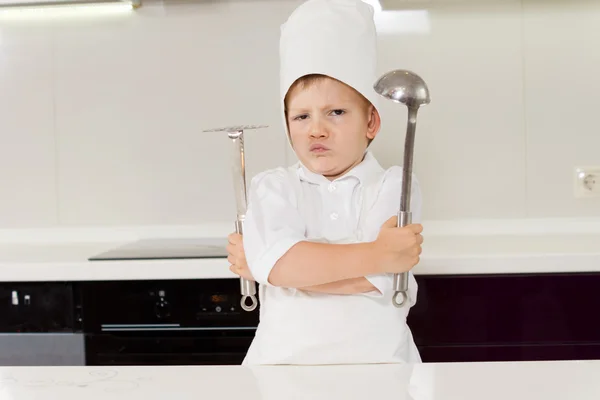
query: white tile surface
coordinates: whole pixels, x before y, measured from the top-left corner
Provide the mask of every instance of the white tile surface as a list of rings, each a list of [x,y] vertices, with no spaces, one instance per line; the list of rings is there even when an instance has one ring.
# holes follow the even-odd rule
[[[237,123],[266,123],[272,128],[247,135],[248,180],[259,170],[295,161],[282,131],[278,98],[278,27],[301,0],[262,1],[170,2],[150,0],[131,16],[27,22],[0,21],[0,177],[4,185],[0,201],[0,228],[56,225],[191,224],[232,220],[233,200],[228,164],[230,147],[227,139],[201,134],[201,129]],[[376,17],[381,29],[380,71],[408,67],[423,76],[431,88],[432,104],[419,113],[414,167],[424,190],[424,220],[460,220],[536,217],[600,217],[600,199],[577,200],[573,196],[573,169],[579,165],[599,165],[600,132],[595,110],[600,49],[596,27],[600,24],[600,5],[592,1],[506,0],[434,0],[429,2],[385,0],[386,12]],[[406,112],[403,106],[384,102],[384,127],[372,148],[385,166],[402,162]]]
[[[270,124],[272,128],[246,133],[246,154],[248,183],[256,172],[284,163],[283,138],[276,126],[278,113],[272,111],[277,89],[276,73],[276,24],[266,24],[252,34],[247,33],[256,25],[257,12],[265,8],[239,7],[227,11],[227,19],[218,7],[170,8],[168,18],[154,15],[149,11],[108,29],[104,25],[65,27],[58,32],[56,56],[57,131],[59,142],[60,216],[62,224],[178,224],[233,220],[235,207],[232,194],[230,164],[232,145],[225,133],[202,133],[203,129],[238,124]]]
[[[0,393],[12,400],[26,400],[44,398],[71,400],[84,397],[90,400],[103,399],[152,400],[174,395],[179,399],[218,398],[222,400],[271,400],[294,399],[327,400],[337,399],[362,400],[369,398],[391,398],[399,400],[479,400],[483,398],[490,400],[522,399],[533,400],[561,400],[565,399],[596,400],[600,395],[600,361],[564,361],[560,362],[424,364],[414,365],[368,365],[301,367],[287,366],[265,367],[218,366],[94,367],[40,367],[0,368]]]
[[[18,27],[0,25],[0,181],[2,185],[0,192],[0,227],[48,226],[57,223],[57,205],[55,171],[55,145],[53,130],[52,56],[46,29],[32,27],[28,31]]]
[[[598,105],[600,101],[600,81],[597,74],[600,69],[600,37],[598,31],[600,24],[600,3],[580,0],[567,2],[546,2],[524,0],[524,26],[528,160],[528,212],[530,216],[543,217],[550,215],[567,217],[576,216],[600,216],[600,198],[575,199],[573,187],[575,166],[600,165],[600,121],[598,117]]]
[[[426,33],[385,34],[381,36],[380,65],[381,72],[398,68],[413,70],[424,78],[430,89],[432,103],[419,111],[415,146],[414,169],[422,186],[424,201],[423,217],[428,220],[496,217],[513,218],[525,216],[526,193],[525,180],[525,149],[523,115],[520,4],[513,2],[471,2],[448,5],[441,1],[427,4],[430,32]],[[407,111],[404,106],[385,102],[382,131],[373,144],[376,155],[387,165],[401,163]]]

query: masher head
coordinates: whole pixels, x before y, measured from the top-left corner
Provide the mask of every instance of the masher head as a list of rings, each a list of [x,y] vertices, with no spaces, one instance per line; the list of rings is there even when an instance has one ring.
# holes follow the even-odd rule
[[[249,130],[267,128],[267,125],[238,125],[236,126],[232,126],[219,128],[215,128],[202,131],[205,132],[227,132],[229,137],[232,139],[238,138],[245,130]]]
[[[408,107],[413,108],[417,108],[430,103],[430,96],[428,87],[422,78],[413,72],[399,69],[388,72],[379,78],[374,85],[375,91],[383,97],[396,102],[404,104]]]

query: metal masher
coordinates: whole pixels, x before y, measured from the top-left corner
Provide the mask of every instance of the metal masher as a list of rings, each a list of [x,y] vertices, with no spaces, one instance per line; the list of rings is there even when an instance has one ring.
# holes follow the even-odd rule
[[[204,132],[227,132],[228,136],[233,141],[232,164],[233,185],[236,203],[236,217],[235,228],[237,233],[243,235],[243,224],[247,210],[247,195],[245,169],[244,132],[246,130],[268,128],[264,125],[243,125],[239,126],[234,126],[204,130]],[[240,278],[241,296],[242,294],[241,307],[246,311],[252,311],[257,308],[256,287],[255,282],[244,278]],[[252,301],[250,305],[246,304],[248,300]]]
[[[404,105],[408,107],[408,114],[407,129],[405,138],[402,187],[397,227],[403,227],[412,223],[412,215],[410,208],[414,143],[417,115],[419,107],[430,103],[429,89],[423,79],[413,72],[406,70],[393,70],[380,77],[374,85],[375,91],[385,98]],[[393,303],[396,307],[402,307],[408,298],[408,272],[398,274],[394,274],[393,285],[394,292]]]

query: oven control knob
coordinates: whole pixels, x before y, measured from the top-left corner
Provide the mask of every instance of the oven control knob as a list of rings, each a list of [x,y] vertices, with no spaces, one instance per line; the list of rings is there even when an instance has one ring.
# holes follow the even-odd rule
[[[171,305],[163,298],[162,298],[156,302],[155,307],[155,313],[157,318],[161,319],[170,317],[171,313]]]
[[[216,306],[215,311],[217,312],[221,312],[222,310],[223,309],[219,306]]]

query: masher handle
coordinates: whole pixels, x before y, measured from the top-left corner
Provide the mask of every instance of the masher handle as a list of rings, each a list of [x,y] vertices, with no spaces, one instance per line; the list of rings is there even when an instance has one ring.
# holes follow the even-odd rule
[[[252,311],[256,309],[258,303],[256,296],[256,286],[254,281],[249,280],[242,277],[240,280],[241,295],[242,295],[240,306],[246,311]],[[243,220],[238,218],[235,223],[236,233],[243,235]],[[251,302],[250,305],[246,303],[249,298]]]

